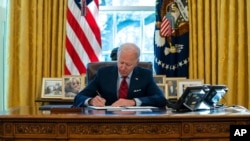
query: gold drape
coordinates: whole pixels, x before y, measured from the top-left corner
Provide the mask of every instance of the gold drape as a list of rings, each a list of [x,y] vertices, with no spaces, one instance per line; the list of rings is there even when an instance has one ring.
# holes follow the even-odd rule
[[[228,105],[235,104],[242,105],[250,108],[250,100],[249,96],[250,92],[250,67],[249,63],[250,57],[250,53],[248,46],[250,43],[250,11],[250,2],[247,0],[189,0],[190,36],[190,78],[204,79],[205,83],[212,84],[224,84],[228,86],[229,90],[226,96],[226,101]],[[33,105],[36,98],[40,97],[41,91],[42,77],[61,77],[63,73],[64,47],[65,33],[65,15],[67,0],[12,0],[10,3],[9,58],[9,70],[8,107],[23,105]]]
[[[8,107],[30,105],[34,105],[36,98],[40,97],[41,93],[42,77],[62,77],[63,69],[65,30],[65,13],[67,4],[66,0],[10,0],[10,26],[9,39],[9,59],[8,57],[9,68],[8,103]]]
[[[248,47],[250,41],[248,35],[250,35],[249,28],[250,28],[249,15],[250,15],[249,8],[249,1],[247,0],[190,0],[189,3],[190,31],[190,78],[200,78],[204,79],[205,83],[212,84],[223,84],[227,85],[229,89],[224,102],[228,105],[232,105],[235,104],[244,106],[250,108],[250,100],[249,96],[250,92],[249,88],[250,84],[249,65],[250,55]]]

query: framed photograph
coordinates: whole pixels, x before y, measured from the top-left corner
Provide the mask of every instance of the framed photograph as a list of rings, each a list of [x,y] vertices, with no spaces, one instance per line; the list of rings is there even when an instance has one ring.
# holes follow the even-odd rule
[[[83,79],[83,86],[86,86],[88,82],[87,83],[87,78],[86,74],[83,74],[81,75]]]
[[[42,98],[57,98],[61,99],[62,97],[62,78],[43,78],[42,89],[41,99]]]
[[[168,90],[166,89],[168,89],[167,84],[157,84],[158,86],[163,92],[166,98],[168,98],[166,94]]]
[[[184,80],[187,78],[183,77],[167,77],[166,80],[166,82],[168,89],[166,92],[166,97],[169,99],[177,99],[178,95],[178,91],[177,84],[178,80]]]
[[[86,74],[83,74],[81,75],[83,80],[82,88],[83,90],[86,86],[88,82],[87,83],[87,78]]]
[[[166,79],[165,81],[166,77],[165,75],[154,75],[153,77],[156,83],[159,84],[166,84]]]
[[[178,92],[177,90],[178,95],[177,98],[181,98],[180,97],[183,93],[186,88],[186,87],[193,86],[199,86],[204,84],[204,81],[200,79],[187,79],[183,80],[178,80],[177,82],[177,86]]]
[[[84,84],[85,80],[85,75],[67,75],[63,77],[63,87],[62,91],[63,95],[63,99],[74,99],[74,97],[84,88],[85,82]]]

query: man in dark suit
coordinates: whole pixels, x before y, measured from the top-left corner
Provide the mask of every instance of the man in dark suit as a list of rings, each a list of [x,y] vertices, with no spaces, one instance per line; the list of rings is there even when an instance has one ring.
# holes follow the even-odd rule
[[[117,59],[117,65],[100,68],[97,72],[95,77],[83,90],[79,92],[77,96],[75,97],[73,105],[76,107],[89,106],[89,105],[94,106],[103,106],[107,105],[116,106],[154,106],[161,107],[166,106],[166,100],[163,93],[160,89],[155,82],[153,78],[152,71],[148,69],[139,67],[137,65],[139,61],[140,54],[140,50],[138,46],[132,43],[124,43],[118,50]],[[124,76],[126,76],[125,80],[128,86],[128,90],[126,96],[127,97],[119,98],[119,90]]]

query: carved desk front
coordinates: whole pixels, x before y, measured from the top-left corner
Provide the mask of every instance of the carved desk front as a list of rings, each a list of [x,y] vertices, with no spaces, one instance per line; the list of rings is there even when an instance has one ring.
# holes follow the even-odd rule
[[[250,125],[250,112],[246,109],[239,110],[231,107],[229,108],[223,108],[213,111],[212,110],[196,112],[176,113],[171,110],[173,109],[162,108],[151,111],[122,111],[116,110],[112,111],[104,110],[96,110],[84,108],[79,112],[72,112],[62,113],[51,113],[51,111],[42,111],[35,107],[20,107],[0,112],[0,141],[15,140],[82,140],[144,140],[162,140],[179,141],[183,140],[190,141],[206,141],[210,140],[217,141],[229,141],[230,125]]]

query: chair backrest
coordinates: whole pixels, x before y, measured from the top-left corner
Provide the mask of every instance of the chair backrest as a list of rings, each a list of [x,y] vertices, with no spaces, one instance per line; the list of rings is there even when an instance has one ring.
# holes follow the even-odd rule
[[[111,61],[113,62],[94,62],[88,63],[87,68],[87,83],[91,81],[95,76],[97,72],[98,69],[102,67],[114,65],[118,62],[114,61]],[[139,62],[138,66],[146,68],[152,70],[152,62]]]

